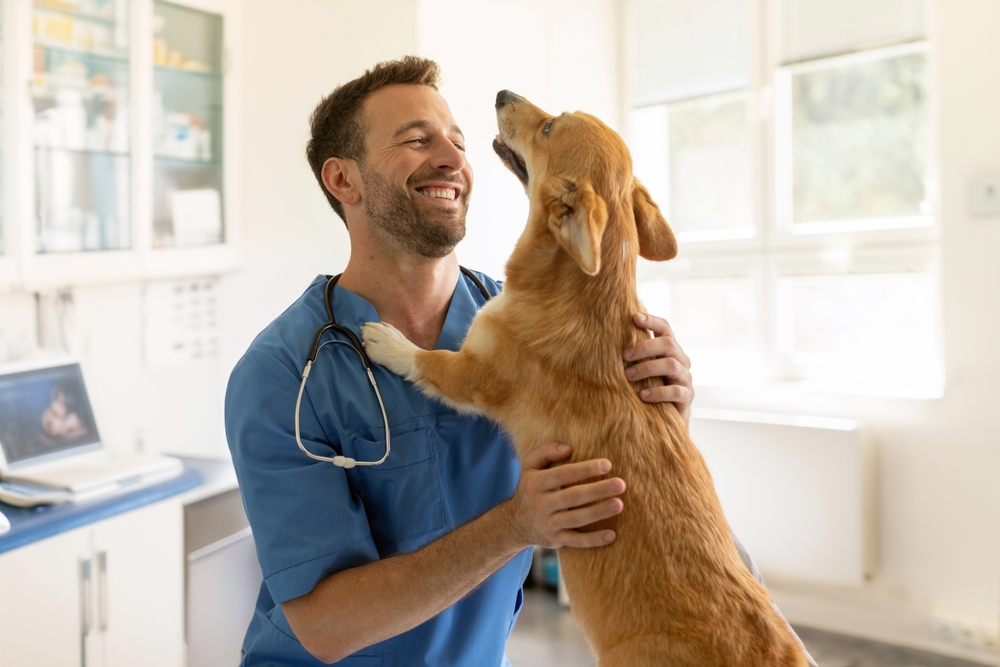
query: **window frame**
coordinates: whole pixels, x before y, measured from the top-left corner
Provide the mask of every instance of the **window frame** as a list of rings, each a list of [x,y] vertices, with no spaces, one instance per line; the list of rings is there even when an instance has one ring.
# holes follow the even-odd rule
[[[942,331],[940,256],[939,184],[934,126],[934,65],[928,37],[891,44],[863,46],[851,53],[817,57],[794,63],[781,63],[780,2],[773,0],[748,0],[752,10],[749,14],[751,87],[652,103],[624,96],[623,107],[627,117],[632,110],[661,104],[670,109],[704,101],[705,97],[746,95],[751,119],[757,121],[752,136],[755,235],[750,238],[680,239],[680,257],[664,264],[638,260],[637,281],[737,277],[752,279],[758,287],[757,337],[765,370],[757,377],[699,379],[697,363],[693,371],[697,385],[708,387],[774,386],[825,393],[929,399],[942,397],[945,379]],[[927,59],[927,151],[926,200],[930,205],[922,226],[792,233],[783,215],[789,213],[791,180],[790,148],[791,120],[790,82],[794,73],[909,54],[922,52]],[[923,385],[812,379],[806,368],[798,367],[779,344],[778,282],[783,276],[898,272],[928,272],[933,288],[935,359],[930,361],[929,382]],[[669,220],[669,199],[661,208]],[[669,193],[669,152],[665,188]]]

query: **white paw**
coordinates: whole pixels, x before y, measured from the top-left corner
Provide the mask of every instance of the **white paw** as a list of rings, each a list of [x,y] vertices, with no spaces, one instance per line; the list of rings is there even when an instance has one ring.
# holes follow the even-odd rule
[[[411,342],[396,329],[389,324],[370,322],[361,327],[364,349],[372,361],[409,380],[414,380],[417,373],[415,362],[416,353],[419,348]]]

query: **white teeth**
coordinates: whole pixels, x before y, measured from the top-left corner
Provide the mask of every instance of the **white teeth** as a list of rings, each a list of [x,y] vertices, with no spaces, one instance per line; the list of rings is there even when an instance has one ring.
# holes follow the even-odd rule
[[[446,199],[451,200],[455,200],[456,190],[448,189],[422,188],[417,190],[422,194],[429,197]]]

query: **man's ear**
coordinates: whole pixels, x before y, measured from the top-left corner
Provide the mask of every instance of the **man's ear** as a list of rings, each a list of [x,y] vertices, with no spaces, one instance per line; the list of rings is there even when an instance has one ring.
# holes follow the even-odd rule
[[[596,275],[600,267],[601,241],[608,219],[606,203],[594,190],[589,182],[578,182],[553,176],[543,184],[541,194],[548,217],[548,226],[560,244],[588,275]]]
[[[358,203],[362,194],[358,187],[358,176],[356,166],[353,170],[354,162],[335,157],[331,157],[325,161],[322,170],[322,180],[325,188],[344,205],[352,205]]]
[[[632,192],[633,208],[639,239],[639,254],[644,258],[654,261],[665,261],[671,259],[677,255],[677,243],[672,230],[656,204],[652,199],[648,191],[637,179],[633,179],[633,188]]]

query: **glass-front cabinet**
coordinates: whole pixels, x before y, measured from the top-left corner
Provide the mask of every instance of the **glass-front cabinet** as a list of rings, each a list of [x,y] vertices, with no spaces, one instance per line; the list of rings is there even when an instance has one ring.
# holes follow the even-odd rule
[[[223,80],[222,69],[223,19],[219,15],[167,2],[154,2],[153,54],[155,70],[153,106],[154,161],[153,247],[186,246],[220,243],[224,240],[223,179]]]
[[[34,114],[34,160],[36,215],[36,253],[118,250],[131,247],[130,186],[130,68],[127,2],[123,0],[33,0],[33,66],[30,91]]]
[[[4,172],[0,185],[0,287],[36,289],[73,284],[221,273],[238,267],[233,228],[233,182],[225,167],[232,142],[228,141],[227,102],[234,95],[233,78],[224,67],[238,0],[0,0],[0,93],[0,110],[4,129],[0,157]]]

